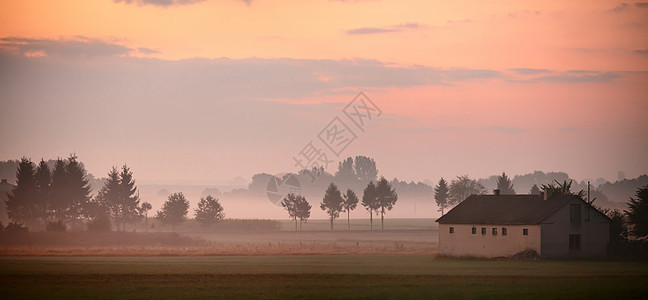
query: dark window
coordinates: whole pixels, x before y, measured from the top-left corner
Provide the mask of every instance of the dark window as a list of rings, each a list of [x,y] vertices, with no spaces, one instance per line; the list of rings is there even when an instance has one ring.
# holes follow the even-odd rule
[[[472,227],[472,234],[476,234],[476,231],[477,233],[476,227]]]
[[[580,234],[570,234],[569,237],[569,250],[572,251],[580,251],[581,249],[581,238]]]
[[[581,205],[579,204],[571,204],[570,207],[570,221],[572,224],[576,224],[581,222]]]
[[[523,235],[528,235],[528,229],[524,228],[523,231]]]
[[[486,228],[482,227],[481,229],[481,233],[482,235],[486,235]]]
[[[502,228],[502,232],[501,230],[502,234],[502,236],[506,236],[507,234],[507,228]]]
[[[454,227],[449,227],[449,233],[452,234],[454,233]]]
[[[497,229],[498,228],[492,228],[492,235],[494,235],[494,236],[498,234]]]

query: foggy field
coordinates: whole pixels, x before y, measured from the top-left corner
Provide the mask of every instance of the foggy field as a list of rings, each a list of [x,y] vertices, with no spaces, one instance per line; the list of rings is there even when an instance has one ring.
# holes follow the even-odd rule
[[[628,297],[633,298],[644,297],[648,292],[645,282],[648,277],[648,264],[644,262],[574,261],[522,261],[437,259],[432,255],[280,255],[276,256],[203,256],[155,257],[0,257],[0,293],[11,298],[87,298],[140,298],[144,297],[163,298],[207,297],[212,298],[244,298],[253,297],[276,298],[341,298],[358,297],[381,298],[427,297],[460,298],[472,297],[495,298],[558,298],[571,299]]]

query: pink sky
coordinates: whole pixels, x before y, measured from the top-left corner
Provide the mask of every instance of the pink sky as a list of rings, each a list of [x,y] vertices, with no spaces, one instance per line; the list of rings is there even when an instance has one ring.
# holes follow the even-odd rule
[[[360,91],[364,91],[383,112],[338,158],[328,167],[333,173],[338,160],[347,156],[364,155],[376,158],[381,175],[408,180],[448,178],[464,174],[479,178],[503,172],[521,174],[537,170],[566,172],[577,179],[614,178],[620,169],[630,178],[648,172],[648,117],[648,2],[588,1],[451,1],[273,1],[253,0],[187,1],[155,0],[37,1],[25,0],[0,2],[0,134],[5,142],[0,149],[0,160],[29,156],[33,159],[63,157],[75,151],[91,172],[102,177],[112,166],[127,163],[140,181],[159,181],[209,183],[241,176],[247,179],[257,172],[277,173],[293,170],[293,158]]]

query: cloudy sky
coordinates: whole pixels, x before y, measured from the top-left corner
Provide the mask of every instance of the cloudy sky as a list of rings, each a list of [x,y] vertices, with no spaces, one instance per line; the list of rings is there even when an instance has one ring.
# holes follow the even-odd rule
[[[140,182],[184,182],[209,183],[262,172],[276,173],[295,170],[295,160],[309,144],[327,157],[329,171],[334,171],[341,157],[364,155],[376,158],[381,174],[407,180],[419,180],[467,174],[476,178],[503,172],[519,174],[537,170],[566,172],[578,179],[597,178],[615,179],[620,169],[630,178],[648,171],[648,2],[590,1],[366,1],[166,0],[18,1],[0,0],[0,159],[66,157],[74,151],[90,172],[102,176],[114,165],[129,164]],[[320,138],[335,118],[356,136],[337,155]],[[344,110],[361,90],[372,101],[373,115],[358,127]]]

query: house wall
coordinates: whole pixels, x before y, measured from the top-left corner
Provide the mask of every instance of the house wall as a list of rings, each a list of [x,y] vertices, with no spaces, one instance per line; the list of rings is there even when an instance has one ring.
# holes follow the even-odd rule
[[[541,256],[550,258],[573,257],[605,257],[607,254],[607,247],[609,240],[609,220],[597,212],[592,209],[590,212],[590,220],[586,221],[587,211],[586,213],[587,204],[580,200],[575,199],[541,223],[541,250],[542,248]],[[570,204],[580,204],[581,221],[576,224],[572,224],[570,220]],[[569,246],[569,234],[580,234],[580,251],[570,251]]]
[[[497,257],[510,256],[527,249],[532,249],[541,254],[541,229],[540,225],[495,225],[473,224],[439,224],[439,252],[441,255],[454,256]],[[497,235],[492,235],[492,230],[495,226],[498,230]],[[507,235],[503,237],[502,232],[503,227],[507,228]],[[486,234],[482,236],[481,231],[482,227],[486,228]],[[528,235],[523,235],[523,228],[528,229]],[[473,225],[477,230],[476,234],[472,234]],[[454,233],[449,232],[450,227],[454,227]]]

